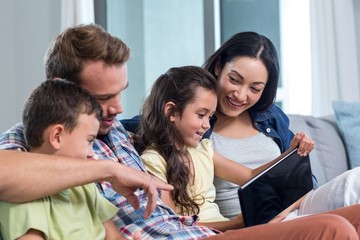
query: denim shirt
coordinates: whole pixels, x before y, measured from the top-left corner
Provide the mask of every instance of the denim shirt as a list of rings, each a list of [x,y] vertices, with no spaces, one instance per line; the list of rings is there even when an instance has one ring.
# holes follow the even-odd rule
[[[250,116],[253,121],[255,128],[267,136],[272,138],[277,144],[282,153],[290,147],[290,143],[294,136],[293,132],[289,128],[289,119],[281,109],[275,105],[272,105],[267,111],[263,112],[256,112],[249,109]],[[204,138],[209,138],[212,132],[212,128],[213,128],[216,122],[216,117],[213,117],[210,122],[211,128],[204,134]]]

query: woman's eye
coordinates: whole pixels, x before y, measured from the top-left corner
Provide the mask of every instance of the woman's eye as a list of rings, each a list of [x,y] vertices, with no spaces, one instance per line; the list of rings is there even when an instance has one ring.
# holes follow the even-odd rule
[[[231,76],[229,76],[230,83],[231,82],[235,84],[239,84],[240,83],[238,79]]]
[[[262,89],[256,88],[252,88],[252,91],[257,93],[261,91],[262,91]]]

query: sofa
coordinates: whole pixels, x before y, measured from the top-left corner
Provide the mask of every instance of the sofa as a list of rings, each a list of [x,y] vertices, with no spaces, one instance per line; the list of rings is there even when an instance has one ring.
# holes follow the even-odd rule
[[[335,115],[331,115],[323,117],[318,117],[290,114],[288,115],[290,122],[290,129],[294,132],[304,131],[315,141],[315,149],[310,154],[311,168],[318,181],[319,186],[327,182],[349,169],[349,158],[348,158],[346,145],[338,126]]]

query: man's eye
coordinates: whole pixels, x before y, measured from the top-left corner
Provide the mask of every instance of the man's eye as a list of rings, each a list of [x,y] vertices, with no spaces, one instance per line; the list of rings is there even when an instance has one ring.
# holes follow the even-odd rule
[[[105,97],[97,97],[97,100],[100,101],[106,101],[110,99],[112,97],[108,96],[103,96]]]

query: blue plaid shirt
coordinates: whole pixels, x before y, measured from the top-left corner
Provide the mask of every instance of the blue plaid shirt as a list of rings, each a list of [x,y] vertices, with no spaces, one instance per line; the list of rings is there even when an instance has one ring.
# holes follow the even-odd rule
[[[176,215],[172,209],[164,204],[159,197],[157,202],[157,206],[150,218],[144,219],[142,213],[144,212],[147,202],[146,195],[143,190],[137,190],[136,194],[139,198],[140,204],[140,208],[136,211],[125,198],[113,190],[109,182],[99,182],[97,185],[100,192],[111,202],[120,209],[114,219],[114,221],[121,233],[126,236],[129,236],[137,230],[141,230],[143,239],[198,239],[207,237],[215,234],[215,232],[209,228],[196,225],[198,218],[197,216],[182,216]],[[94,146],[95,153],[98,159],[115,161],[141,171],[146,171],[146,168],[140,159],[138,154],[130,142],[129,136],[119,121],[115,121],[109,134],[102,138],[95,141]],[[27,150],[23,134],[23,129],[21,124],[17,124],[12,128],[4,133],[0,137],[0,149],[16,149],[24,151]]]

